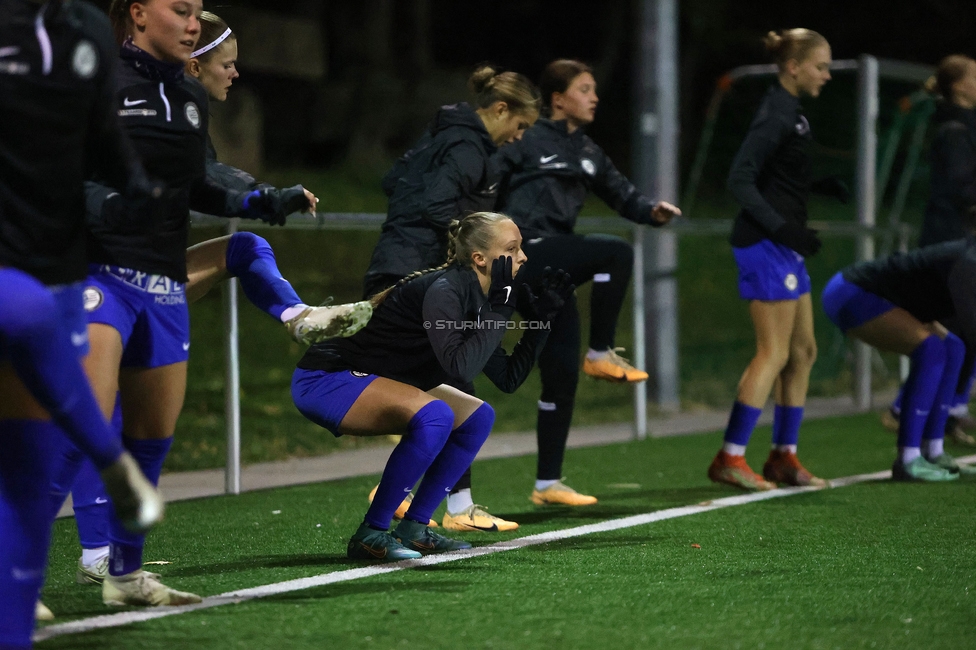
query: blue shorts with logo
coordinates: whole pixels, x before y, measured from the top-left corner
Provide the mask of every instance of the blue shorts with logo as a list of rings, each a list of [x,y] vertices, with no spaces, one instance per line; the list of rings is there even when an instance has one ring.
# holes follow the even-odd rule
[[[296,368],[293,375],[291,390],[295,406],[305,417],[339,437],[339,426],[346,414],[365,389],[378,377],[377,375],[347,370],[334,372]]]
[[[765,239],[748,247],[733,247],[733,252],[739,273],[739,291],[742,299],[767,301],[784,300],[797,300],[801,295],[811,292],[810,279],[802,256],[786,246]]]
[[[842,273],[838,272],[831,279],[826,286],[822,295],[822,301],[825,312],[829,319],[844,332],[861,325],[895,308],[895,304],[844,279]]]
[[[83,297],[89,324],[104,324],[116,329],[121,335],[123,347],[122,367],[154,368],[188,360],[190,343],[189,314],[184,285],[167,277],[118,267],[104,265],[90,267],[91,274],[86,281]]]

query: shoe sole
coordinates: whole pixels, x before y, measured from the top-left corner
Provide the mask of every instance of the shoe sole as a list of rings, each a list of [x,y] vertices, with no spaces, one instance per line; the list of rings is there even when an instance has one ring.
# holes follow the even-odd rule
[[[356,303],[347,314],[336,316],[325,326],[321,327],[315,324],[310,324],[308,329],[300,338],[309,345],[333,338],[345,338],[353,335],[365,327],[372,315],[372,307],[367,303]]]
[[[510,532],[518,530],[519,526],[517,523],[512,526],[499,527],[496,523],[489,527],[482,527],[466,524],[453,524],[450,526],[442,526],[447,530],[458,532]]]
[[[748,485],[734,479],[728,479],[724,477],[714,477],[710,475],[707,477],[713,482],[728,485],[742,489],[752,491],[769,491],[777,488],[776,484],[768,481],[767,480],[768,486],[764,486],[756,485],[757,486]]]
[[[592,502],[580,503],[570,503],[559,501],[551,501],[533,496],[529,496],[530,501],[536,505],[543,506],[559,506],[580,507],[584,507],[597,504],[598,500],[594,499]]]

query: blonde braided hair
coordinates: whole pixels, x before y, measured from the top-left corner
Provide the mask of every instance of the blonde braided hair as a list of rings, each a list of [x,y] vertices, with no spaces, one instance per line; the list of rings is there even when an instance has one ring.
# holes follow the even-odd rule
[[[417,271],[406,276],[393,285],[369,298],[373,308],[378,307],[392,291],[410,281],[426,274],[446,269],[457,262],[470,264],[472,254],[478,250],[486,251],[490,248],[494,235],[494,225],[504,220],[511,220],[507,215],[493,212],[474,212],[458,220],[451,220],[448,231],[448,246],[446,262],[439,266]]]

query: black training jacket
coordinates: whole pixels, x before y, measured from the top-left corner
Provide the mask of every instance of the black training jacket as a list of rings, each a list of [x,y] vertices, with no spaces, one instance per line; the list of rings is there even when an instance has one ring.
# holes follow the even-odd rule
[[[298,364],[298,368],[331,371],[349,370],[374,374],[405,383],[426,391],[441,384],[457,385],[472,381],[477,374],[484,372],[499,389],[510,394],[521,385],[530,372],[548,335],[548,330],[527,330],[509,356],[500,346],[507,323],[513,312],[511,307],[494,307],[487,302],[473,269],[454,264],[447,269],[425,274],[396,287],[376,310],[366,327],[350,338],[330,340],[311,346]]]
[[[119,126],[112,109],[116,50],[107,16],[87,2],[50,2],[43,6],[26,0],[0,0],[0,265],[21,268],[48,285],[81,281],[87,274],[83,182],[93,170],[123,190],[146,181],[133,149]]]
[[[446,261],[448,228],[451,221],[472,212],[494,209],[497,193],[497,183],[489,177],[488,159],[497,150],[481,119],[472,107],[465,102],[441,108],[426,132],[411,150],[398,160],[382,181],[383,189],[390,198],[387,217],[382,227],[382,233],[373,254],[366,276],[395,275],[402,277],[416,271],[439,266]]]
[[[954,240],[917,249],[907,253],[896,253],[877,260],[860,262],[845,268],[842,272],[846,280],[886,299],[909,312],[922,322],[954,320],[956,326],[952,329],[960,334],[969,350],[976,350],[976,238],[970,236],[965,239]]]
[[[164,275],[182,282],[186,281],[185,250],[187,246],[190,209],[218,216],[229,215],[240,202],[241,193],[217,185],[206,178],[206,151],[208,120],[208,97],[204,88],[195,79],[184,75],[182,66],[158,61],[128,42],[122,47],[114,105],[121,122],[141,157],[149,175],[164,182],[167,188],[163,199],[149,204],[139,204],[115,195],[115,189],[101,180],[87,185],[92,261]]]
[[[251,175],[245,171],[220,162],[217,158],[217,152],[208,133],[206,144],[206,176],[209,181],[226,188],[242,192],[246,192],[256,189],[273,189],[272,185],[258,181]]]
[[[941,100],[932,119],[936,127],[930,150],[931,170],[930,195],[925,211],[919,245],[923,246],[966,237],[968,230],[967,212],[976,205],[976,112]]]
[[[776,82],[767,92],[734,159],[728,178],[728,188],[742,208],[735,220],[730,241],[734,247],[746,247],[765,239],[776,240],[775,231],[787,221],[804,227],[807,220],[807,202],[812,182],[810,161],[808,151],[812,138],[810,127],[798,99]]]
[[[572,233],[578,216],[588,192],[593,192],[623,217],[636,223],[658,226],[650,217],[656,202],[647,198],[621,173],[598,145],[580,128],[569,134],[566,122],[539,119],[520,140],[502,147],[492,159],[493,168],[501,183],[498,210],[512,217],[519,227],[525,239]]]

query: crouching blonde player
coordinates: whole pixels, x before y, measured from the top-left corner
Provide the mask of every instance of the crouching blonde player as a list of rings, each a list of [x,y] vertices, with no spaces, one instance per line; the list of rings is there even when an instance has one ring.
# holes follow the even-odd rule
[[[470,548],[470,544],[436,534],[427,527],[433,512],[474,459],[491,430],[495,414],[488,404],[449,385],[470,381],[482,371],[503,391],[513,392],[527,377],[547,337],[548,329],[527,329],[510,356],[499,346],[518,297],[534,306],[535,322],[548,323],[575,289],[566,273],[552,271],[534,288],[516,285],[514,278],[525,261],[518,227],[506,216],[482,211],[451,223],[447,264],[408,276],[374,298],[378,304],[368,325],[352,337],[312,345],[293,375],[292,392],[295,405],[308,418],[337,435],[365,436],[403,434],[390,457],[365,518],[348,543],[347,555],[353,559],[390,560],[417,558],[423,554]],[[423,479],[401,522],[392,533],[388,532],[395,510],[423,475]]]

